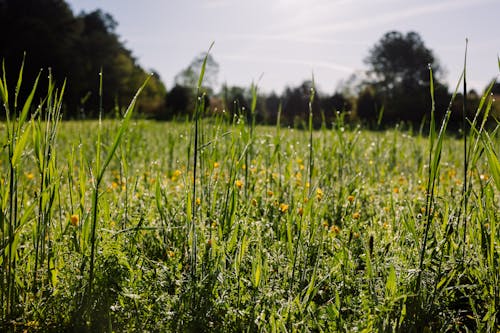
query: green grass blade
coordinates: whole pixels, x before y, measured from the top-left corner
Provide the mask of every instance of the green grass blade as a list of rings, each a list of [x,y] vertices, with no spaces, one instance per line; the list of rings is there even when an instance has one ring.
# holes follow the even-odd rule
[[[150,75],[138,90],[133,98],[126,111],[123,118],[119,129],[116,135],[113,143],[108,153],[105,161],[102,165],[98,175],[97,180],[99,182],[101,181],[105,171],[107,167],[112,159],[117,148],[121,140],[123,135],[128,127],[131,118],[133,114],[133,110],[134,110],[137,99],[147,84],[152,75]]]
[[[19,130],[24,123],[27,117],[29,111],[37,88],[41,72],[40,74],[39,72],[36,79],[32,89],[24,104],[22,111],[19,118],[18,126]]]
[[[214,42],[212,42],[208,50],[203,62],[200,73],[197,85],[197,90],[199,91],[201,88],[205,71],[206,65],[207,60],[210,52],[214,44]]]
[[[19,140],[20,141],[17,141],[11,161],[11,164],[15,167],[16,167],[19,160],[25,150],[31,130],[31,122],[25,129]]]

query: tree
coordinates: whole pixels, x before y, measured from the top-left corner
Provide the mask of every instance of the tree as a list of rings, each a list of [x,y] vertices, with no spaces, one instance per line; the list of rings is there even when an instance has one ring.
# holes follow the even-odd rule
[[[193,100],[192,89],[181,85],[176,85],[167,93],[167,113],[164,118],[167,119],[172,119],[175,115],[185,114],[193,109],[194,109],[194,102]]]
[[[76,17],[64,0],[0,0],[0,28],[3,32],[0,36],[0,60],[4,60],[6,75],[9,82],[16,82],[24,51],[26,55],[24,69],[23,82],[32,83],[42,68],[44,72],[39,86],[43,87],[50,69],[57,86],[61,86],[63,81],[67,80],[64,100],[65,108],[64,113],[66,117],[75,117],[82,109],[87,116],[96,116],[99,104],[99,71],[103,70],[103,108],[105,113],[113,111],[117,105],[119,109],[127,106],[134,95],[136,90],[144,81],[148,75],[132,55],[131,51],[125,48],[115,31],[117,23],[111,15],[98,10],[88,13],[82,12]],[[150,81],[137,105],[139,110],[150,114],[161,111],[164,106],[165,88],[158,76],[153,76]],[[20,95],[21,100],[29,92],[30,84],[23,84]],[[39,89],[41,95],[37,96],[37,100],[43,97],[43,89]]]
[[[429,89],[430,80],[429,71],[429,65],[433,69],[435,90],[440,92],[447,91],[447,87],[440,83],[442,68],[431,50],[427,48],[417,32],[409,32],[405,35],[399,32],[392,31],[385,34],[371,50],[365,61],[370,66],[368,84],[374,87],[375,93],[383,102],[385,108],[386,120],[398,121],[403,120],[418,123],[431,108]],[[443,102],[437,99],[435,101]]]
[[[196,56],[186,68],[176,75],[174,80],[176,84],[194,89],[196,88],[203,63],[206,57],[207,61],[206,62],[204,77],[203,82],[203,86],[207,89],[208,93],[212,93],[214,87],[217,83],[217,77],[219,69],[219,64],[215,60],[212,55],[204,52]]]

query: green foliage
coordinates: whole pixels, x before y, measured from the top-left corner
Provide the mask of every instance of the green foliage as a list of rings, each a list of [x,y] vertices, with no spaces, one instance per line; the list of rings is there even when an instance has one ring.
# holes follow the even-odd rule
[[[52,78],[58,85],[67,80],[67,89],[64,102],[64,116],[68,118],[97,117],[98,111],[96,107],[99,99],[97,73],[104,71],[104,84],[106,91],[103,102],[104,111],[111,116],[114,109],[124,110],[135,93],[135,87],[140,86],[149,75],[137,62],[130,50],[126,49],[115,32],[117,24],[111,15],[98,10],[88,13],[82,12],[76,17],[64,0],[48,0],[26,1],[6,0],[0,7],[0,27],[4,32],[0,37],[0,59],[6,60],[6,77],[10,79],[17,77],[18,62],[26,52],[26,60],[24,75],[29,81],[34,80],[42,67],[46,73],[51,68]],[[164,112],[166,90],[157,73],[150,80],[150,84],[145,89],[143,97],[137,106],[139,111],[147,116],[152,116]],[[21,88],[19,96],[24,98],[29,95],[29,91]],[[41,81],[45,84],[47,75],[43,75]],[[39,91],[35,99],[44,97]]]

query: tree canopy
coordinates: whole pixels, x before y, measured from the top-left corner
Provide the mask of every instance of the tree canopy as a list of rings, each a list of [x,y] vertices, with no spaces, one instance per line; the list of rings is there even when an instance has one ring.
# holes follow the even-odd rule
[[[397,121],[401,120],[419,123],[431,107],[429,88],[430,84],[430,74],[429,67],[433,70],[434,87],[436,94],[436,101],[441,102],[447,99],[447,87],[440,82],[442,71],[441,66],[431,50],[427,48],[419,34],[415,32],[409,32],[405,34],[396,31],[392,31],[385,34],[371,49],[365,61],[369,67],[367,85],[372,87],[371,90],[362,90],[363,98],[363,108],[358,109],[358,113],[371,118],[375,118],[378,111],[368,100],[372,99],[374,103],[384,107],[386,120]],[[437,109],[442,109],[446,105],[438,105]],[[374,96],[369,97],[370,91]]]
[[[104,90],[103,99],[104,112],[109,112],[117,107],[126,107],[137,89],[148,75],[120,40],[115,31],[117,23],[111,15],[98,10],[88,13],[83,12],[75,16],[64,0],[3,0],[0,4],[0,28],[3,32],[0,36],[0,57],[5,63],[7,77],[11,81],[16,80],[24,53],[26,53],[24,72],[24,82],[32,82],[42,68],[46,73],[49,69],[58,84],[67,79],[67,86],[65,98],[66,116],[71,117],[81,116],[80,112],[84,112],[85,116],[95,116],[99,105],[98,100],[99,74],[102,69]],[[151,113],[163,112],[166,90],[158,75],[154,75],[138,104],[140,111]],[[30,89],[26,83],[25,90]],[[44,73],[43,78],[48,76]]]

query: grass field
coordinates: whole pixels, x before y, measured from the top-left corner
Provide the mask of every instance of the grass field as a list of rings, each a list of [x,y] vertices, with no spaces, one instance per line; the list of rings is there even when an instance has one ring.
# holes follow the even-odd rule
[[[371,132],[343,123],[341,114],[332,128],[318,130],[255,126],[245,115],[230,121],[195,116],[194,122],[166,123],[133,120],[129,111],[122,121],[59,122],[62,91],[52,90],[44,104],[32,118],[28,117],[29,102],[6,112],[8,120],[0,125],[1,210],[0,215],[1,248],[0,267],[1,329],[15,331],[109,331],[224,332],[441,331],[498,331],[500,327],[500,166],[498,159],[500,141],[496,130],[488,133],[482,129],[482,117],[490,101],[486,97],[480,117],[472,123],[464,160],[464,141],[439,130],[439,122],[426,135],[395,129],[383,132]],[[2,88],[3,101],[8,97]]]

